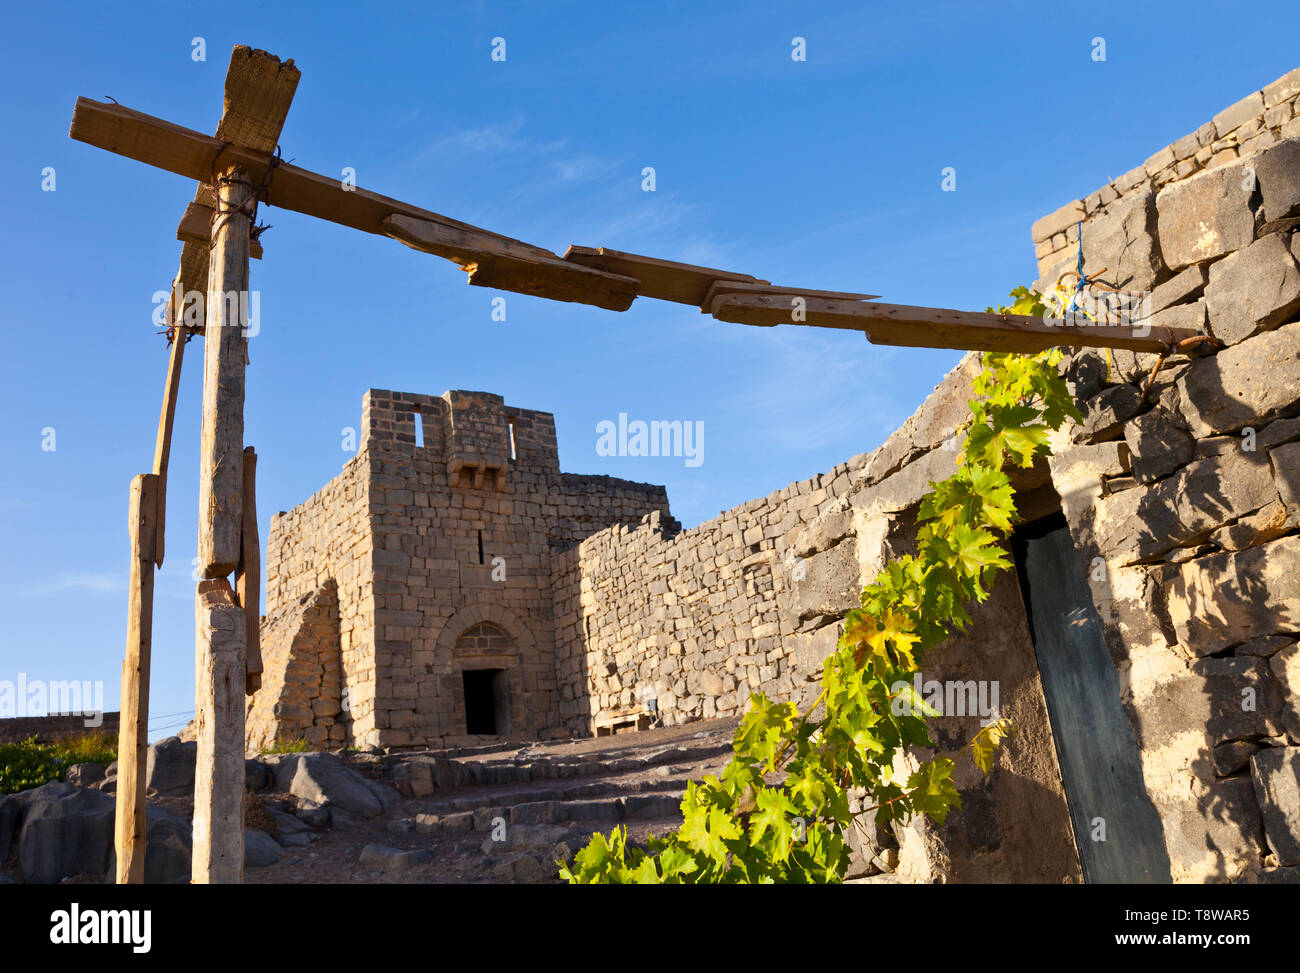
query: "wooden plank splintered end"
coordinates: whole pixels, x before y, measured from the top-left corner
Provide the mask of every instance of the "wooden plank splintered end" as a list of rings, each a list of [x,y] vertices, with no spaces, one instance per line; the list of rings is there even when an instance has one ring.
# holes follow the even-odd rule
[[[1164,351],[1170,344],[1196,335],[1187,329],[1147,329],[1101,325],[1061,326],[1046,323],[1037,317],[958,310],[809,298],[801,318],[794,314],[787,297],[756,294],[726,294],[715,299],[712,312],[719,321],[762,326],[792,324],[862,331],[873,344],[1006,352],[1036,352],[1057,346],[1109,347],[1151,352]]]
[[[564,261],[639,281],[641,296],[699,306],[713,282],[721,279],[761,284],[768,283],[750,275],[623,252],[602,247],[596,248],[572,245],[566,251],[563,257]]]

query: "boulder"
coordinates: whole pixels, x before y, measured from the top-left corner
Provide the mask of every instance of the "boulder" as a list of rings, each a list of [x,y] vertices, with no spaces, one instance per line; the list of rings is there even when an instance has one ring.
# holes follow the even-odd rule
[[[105,771],[101,765],[88,762],[69,765],[65,774],[65,780],[75,786],[84,787],[90,787],[105,779]]]
[[[1293,317],[1300,308],[1300,266],[1293,251],[1280,234],[1270,234],[1210,265],[1206,295],[1210,327],[1215,337],[1226,344],[1234,345],[1260,331],[1269,330]]]
[[[1251,776],[1262,813],[1266,838],[1279,864],[1286,866],[1300,865],[1300,747],[1260,749],[1251,759]]]
[[[63,784],[47,784],[26,793],[24,817],[18,840],[19,868],[25,883],[52,884],[75,875],[106,876],[113,854],[115,803],[114,798],[98,790]]]
[[[1300,322],[1254,336],[1213,356],[1196,361],[1178,380],[1179,403],[1191,431],[1198,439],[1247,427],[1259,428],[1273,418],[1286,415],[1300,405]]]
[[[178,815],[160,806],[150,804],[146,809],[146,827],[145,882],[152,884],[187,884],[191,881],[192,836],[190,823]]]
[[[364,818],[373,818],[383,811],[384,805],[367,779],[330,753],[304,753],[289,755],[276,766],[276,787],[320,807],[339,810]]]
[[[1124,437],[1130,451],[1132,474],[1139,483],[1150,483],[1163,477],[1191,461],[1195,453],[1195,441],[1182,426],[1182,416],[1174,416],[1165,409],[1159,407],[1133,419],[1124,427]]]
[[[178,737],[169,737],[150,746],[147,752],[146,789],[165,796],[183,796],[193,794],[197,753],[197,742],[182,742]]]
[[[1275,144],[1258,155],[1252,162],[1258,182],[1265,220],[1269,222],[1300,214],[1300,140],[1288,139]]]
[[[270,786],[273,778],[267,765],[257,758],[247,758],[245,762],[245,785],[246,789],[255,791],[264,789]]]
[[[1242,185],[1247,176],[1239,166],[1221,166],[1167,186],[1161,190],[1156,200],[1159,247],[1167,266],[1174,271],[1223,256],[1248,246],[1255,236],[1254,191]]]
[[[364,866],[378,869],[391,874],[400,874],[432,860],[432,853],[427,850],[403,850],[374,843],[365,845],[359,856],[359,863]]]
[[[0,794],[0,867],[8,859],[14,838],[21,825],[22,809],[18,801],[10,795]]]
[[[244,828],[244,862],[245,868],[255,868],[268,867],[278,862],[285,852],[280,844],[268,834],[259,830]]]

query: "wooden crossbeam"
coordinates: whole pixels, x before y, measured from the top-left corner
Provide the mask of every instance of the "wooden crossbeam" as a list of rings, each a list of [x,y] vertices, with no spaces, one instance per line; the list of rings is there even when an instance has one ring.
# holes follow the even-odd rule
[[[685,304],[700,305],[712,284],[719,280],[763,284],[767,282],[746,274],[737,273],[623,252],[602,247],[596,248],[574,245],[566,250],[563,260],[598,270],[640,280],[640,295]]]
[[[883,304],[812,297],[804,298],[803,320],[798,320],[791,295],[741,294],[727,293],[716,297],[708,310],[720,321],[762,326],[793,324],[862,331],[873,344],[1010,352],[1035,352],[1062,345],[1123,348],[1138,351],[1161,351],[1171,343],[1199,334],[1188,329],[1153,328],[1144,336],[1136,336],[1132,328],[1101,325],[1051,326],[1038,317]]]
[[[344,187],[340,181],[288,164],[277,165],[271,154],[215,139],[116,104],[78,98],[70,131],[72,138],[199,181],[209,182],[215,171],[238,166],[253,184],[266,187],[261,196],[266,203],[379,235],[407,234],[410,246],[432,236],[429,252],[448,251],[448,259],[461,260],[466,257],[493,257],[495,262],[476,283],[509,289],[525,285],[527,294],[624,310],[631,302],[627,297],[628,282],[612,275],[561,261],[554,253],[357,187]],[[531,277],[517,273],[520,263],[532,261],[538,271]],[[573,281],[581,277],[590,285],[581,297],[577,296]],[[438,237],[456,237],[454,245],[445,247]]]
[[[552,255],[543,255],[527,245],[494,240],[481,233],[394,213],[383,222],[387,235],[413,248],[452,260],[469,272],[469,283],[564,301],[586,303],[612,310],[625,311],[636,298],[640,283],[637,279],[569,263]]]
[[[697,305],[720,320],[764,326],[786,323],[864,331],[874,343],[924,347],[1031,352],[1059,344],[1160,351],[1171,341],[1194,335],[1184,329],[1160,329],[1145,336],[1134,335],[1131,329],[1094,325],[1053,327],[1036,318],[954,310],[864,303],[875,295],[787,288],[747,275],[600,248],[571,246],[562,260],[550,251],[355,187],[286,163],[276,167],[269,153],[223,142],[118,105],[78,98],[70,137],[197,180],[207,181],[215,169],[238,165],[260,186],[274,165],[263,199],[270,204],[395,239],[410,246],[454,261],[470,272],[470,283],[624,311],[637,295]],[[803,297],[807,313],[803,321],[791,318],[791,298]]]
[[[301,75],[291,59],[283,62],[273,54],[237,44],[233,49],[224,84],[223,112],[214,137],[221,142],[229,142],[268,153],[274,152]],[[182,235],[191,225],[190,221],[211,214],[215,201],[210,185],[202,179],[195,192],[194,202],[186,210],[177,231],[178,238],[184,241],[178,278],[181,295],[206,289],[210,238],[208,224],[202,224],[201,233]],[[260,259],[262,252],[260,244],[254,243],[250,256]]]

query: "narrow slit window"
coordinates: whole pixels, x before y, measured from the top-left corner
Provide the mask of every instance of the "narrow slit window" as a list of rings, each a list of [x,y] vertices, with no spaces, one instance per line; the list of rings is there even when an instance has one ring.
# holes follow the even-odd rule
[[[514,421],[511,418],[508,423],[510,458],[513,462],[517,459]]]
[[[481,565],[485,563],[485,559],[483,535],[483,530],[478,530],[478,548],[479,562]]]
[[[415,447],[424,447],[424,441],[422,419],[422,414],[417,410],[413,412],[414,424],[414,429]]]

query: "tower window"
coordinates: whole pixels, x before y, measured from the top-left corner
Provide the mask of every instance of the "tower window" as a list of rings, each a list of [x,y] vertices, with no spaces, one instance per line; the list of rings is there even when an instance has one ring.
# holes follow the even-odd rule
[[[510,450],[510,457],[513,462],[517,459],[515,433],[514,419],[508,419],[509,446]]]
[[[414,426],[415,447],[424,447],[424,441],[422,421],[422,414],[417,410],[413,412]]]

